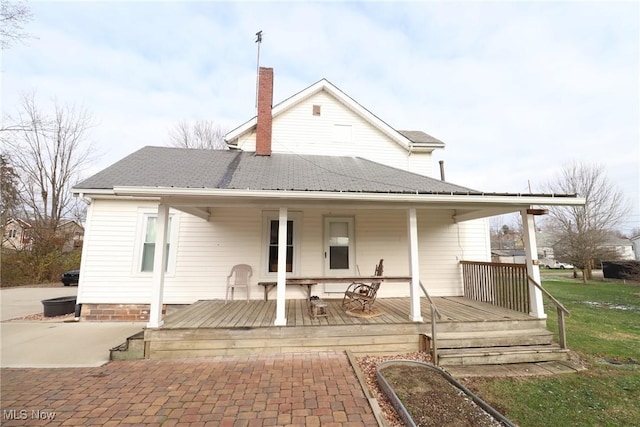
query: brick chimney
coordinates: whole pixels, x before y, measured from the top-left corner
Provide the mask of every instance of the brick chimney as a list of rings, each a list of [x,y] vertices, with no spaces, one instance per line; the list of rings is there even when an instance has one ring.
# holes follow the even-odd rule
[[[259,72],[257,112],[256,139],[256,155],[263,156],[271,156],[272,131],[272,113],[273,91],[273,68],[260,67]]]

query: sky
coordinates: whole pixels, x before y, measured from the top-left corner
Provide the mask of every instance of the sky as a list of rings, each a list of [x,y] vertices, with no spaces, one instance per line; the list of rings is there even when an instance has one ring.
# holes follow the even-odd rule
[[[536,192],[559,175],[564,165],[574,161],[602,167],[607,178],[624,194],[632,208],[620,228],[624,230],[640,227],[640,2],[634,1],[525,1],[301,2],[125,1],[81,2],[31,1],[33,20],[25,28],[34,37],[1,53],[2,118],[15,114],[25,93],[33,93],[44,108],[51,108],[52,100],[83,107],[90,111],[96,125],[87,137],[95,146],[96,160],[85,173],[87,177],[146,145],[167,146],[169,130],[180,120],[211,120],[230,130],[254,116],[257,56],[256,31],[263,31],[259,65],[274,68],[274,104],[325,78],[395,129],[421,130],[445,142],[446,149],[434,151],[434,171],[439,160],[444,160],[447,181],[486,192]]]

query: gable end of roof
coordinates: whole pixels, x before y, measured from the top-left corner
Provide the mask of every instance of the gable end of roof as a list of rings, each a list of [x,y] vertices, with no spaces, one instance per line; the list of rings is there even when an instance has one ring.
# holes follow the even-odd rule
[[[405,149],[409,152],[414,146],[431,151],[437,148],[445,148],[443,142],[421,131],[400,131],[393,128],[325,78],[324,78],[273,106],[272,115],[274,119],[279,115],[312,96],[321,91],[325,91],[337,100]],[[229,132],[224,138],[228,145],[235,146],[240,137],[255,130],[257,122],[257,115]]]

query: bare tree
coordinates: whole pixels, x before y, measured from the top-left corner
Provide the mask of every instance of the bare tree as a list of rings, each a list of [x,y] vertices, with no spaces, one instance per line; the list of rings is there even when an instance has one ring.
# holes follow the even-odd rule
[[[15,42],[21,41],[29,37],[29,34],[24,31],[24,24],[32,20],[32,15],[29,7],[26,2],[22,1],[18,2],[11,2],[8,0],[0,0],[0,48],[7,49],[11,47]]]
[[[0,154],[0,188],[1,192],[0,207],[0,213],[3,227],[9,216],[15,216],[19,203],[19,188],[18,175],[10,163],[8,154]]]
[[[524,248],[522,224],[518,217],[513,214],[497,215],[490,218],[490,236],[492,249],[520,249]]]
[[[75,213],[77,200],[70,194],[70,187],[78,181],[83,171],[91,162],[92,145],[87,142],[88,132],[93,125],[90,114],[85,110],[54,102],[53,113],[46,113],[36,103],[34,94],[23,96],[21,107],[14,120],[22,130],[4,133],[3,138],[7,143],[12,162],[18,174],[21,187],[21,200],[26,211],[25,216],[33,220],[38,230],[47,230],[54,234],[61,220]]]
[[[227,145],[224,141],[224,137],[226,133],[220,126],[212,121],[206,120],[199,120],[192,123],[182,120],[175,125],[170,131],[169,136],[169,144],[172,146],[186,148],[198,148],[224,150],[228,149]]]
[[[591,278],[592,262],[606,255],[602,251],[608,235],[615,230],[629,210],[629,206],[621,192],[607,179],[601,166],[574,162],[564,166],[561,172],[554,181],[546,184],[546,190],[557,193],[576,194],[586,199],[586,206],[553,206],[549,208],[549,215],[555,231],[559,240],[554,249],[556,257],[571,263],[578,268],[582,270],[583,282]]]

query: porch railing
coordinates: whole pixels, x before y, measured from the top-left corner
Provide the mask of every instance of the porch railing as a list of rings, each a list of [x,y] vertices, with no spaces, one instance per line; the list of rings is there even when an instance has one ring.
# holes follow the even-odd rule
[[[437,336],[436,337],[437,329],[437,320],[442,318],[441,314],[424,286],[420,280],[419,284],[423,292],[428,299],[430,304],[431,324],[432,339],[431,340],[431,354],[434,365],[438,365],[438,359]]]
[[[499,306],[528,314],[530,310],[530,302],[528,289],[529,283],[538,288],[545,296],[549,298],[556,307],[558,319],[558,338],[560,347],[566,349],[565,315],[569,316],[570,312],[540,284],[528,275],[525,264],[490,263],[486,262],[462,261],[464,296],[470,299],[489,303]]]
[[[565,326],[565,314],[570,317],[570,312],[554,297],[540,284],[533,279],[527,275],[528,281],[541,290],[541,292],[551,300],[555,306],[557,311],[558,321],[558,336],[559,344],[562,349],[567,349]]]
[[[490,303],[494,305],[528,314],[530,310],[530,304],[528,288],[528,276],[525,264],[520,264],[466,261],[461,261],[463,277],[464,296],[473,300]]]

